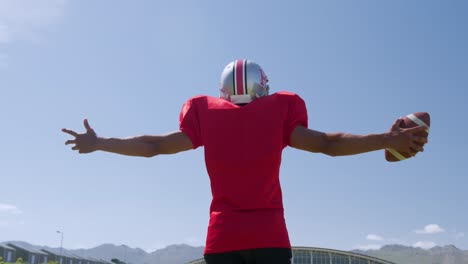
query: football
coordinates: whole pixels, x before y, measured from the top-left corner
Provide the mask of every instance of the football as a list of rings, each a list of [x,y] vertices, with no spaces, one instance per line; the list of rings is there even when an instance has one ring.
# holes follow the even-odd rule
[[[424,137],[428,137],[429,130],[430,126],[430,117],[429,113],[425,112],[415,112],[417,113],[410,114],[404,117],[403,116],[403,121],[400,125],[401,128],[409,128],[417,126],[424,126],[428,128],[426,130],[415,135]],[[393,149],[385,149],[385,157],[387,161],[392,162],[400,161],[411,157],[410,153],[403,152],[399,152]]]

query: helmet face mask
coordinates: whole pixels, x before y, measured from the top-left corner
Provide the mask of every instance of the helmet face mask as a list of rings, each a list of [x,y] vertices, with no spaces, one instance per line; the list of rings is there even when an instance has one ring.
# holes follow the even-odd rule
[[[235,104],[244,104],[249,103],[257,98],[269,95],[268,79],[263,70],[258,64],[252,61],[239,59],[228,64],[223,71],[221,75],[221,80],[220,97],[225,99]]]

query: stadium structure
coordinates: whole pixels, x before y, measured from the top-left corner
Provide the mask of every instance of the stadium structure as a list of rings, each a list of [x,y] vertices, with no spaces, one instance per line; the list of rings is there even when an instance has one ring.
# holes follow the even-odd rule
[[[320,248],[310,247],[293,247],[292,250],[293,256],[292,260],[292,264],[395,264],[395,263],[380,259],[369,256],[346,251],[342,251],[331,249]],[[186,264],[204,264],[206,263],[203,259],[199,259]]]

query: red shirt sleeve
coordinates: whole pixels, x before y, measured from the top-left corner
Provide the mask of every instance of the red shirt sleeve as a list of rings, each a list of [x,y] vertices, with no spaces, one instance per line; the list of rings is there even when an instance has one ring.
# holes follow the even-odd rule
[[[304,100],[297,95],[292,95],[288,101],[288,112],[285,123],[284,130],[284,145],[290,146],[290,141],[291,135],[296,126],[301,125],[307,128],[308,126],[308,120],[307,109]]]
[[[179,129],[191,139],[194,150],[195,149],[203,145],[200,129],[200,125],[198,113],[197,109],[196,104],[192,98],[184,104],[180,113],[179,120]]]

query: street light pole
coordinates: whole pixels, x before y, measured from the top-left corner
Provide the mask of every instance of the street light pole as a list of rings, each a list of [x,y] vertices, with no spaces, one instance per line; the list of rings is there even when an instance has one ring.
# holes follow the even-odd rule
[[[60,234],[61,234],[61,238],[60,249],[59,263],[57,264],[62,264],[62,260],[63,248],[63,239],[64,233],[61,231],[55,231]]]

